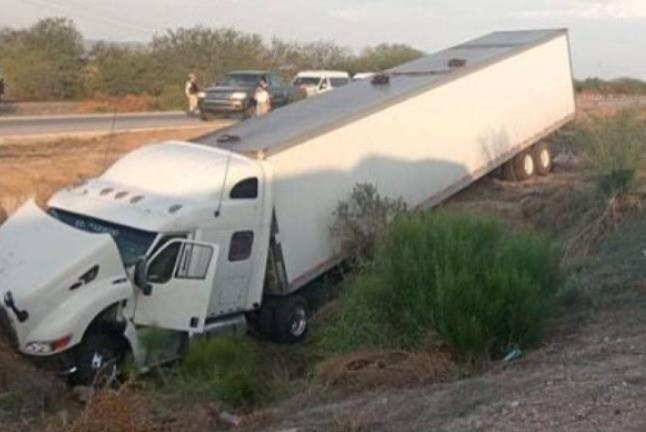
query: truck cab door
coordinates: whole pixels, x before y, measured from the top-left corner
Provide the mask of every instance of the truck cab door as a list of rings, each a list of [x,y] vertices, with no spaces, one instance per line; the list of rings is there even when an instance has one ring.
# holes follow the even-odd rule
[[[175,239],[168,242],[149,259],[145,267],[144,281],[137,281],[139,285],[148,285],[138,291],[134,316],[135,324],[145,325],[180,331],[203,332],[209,303],[213,287],[219,250],[217,245],[180,239]]]

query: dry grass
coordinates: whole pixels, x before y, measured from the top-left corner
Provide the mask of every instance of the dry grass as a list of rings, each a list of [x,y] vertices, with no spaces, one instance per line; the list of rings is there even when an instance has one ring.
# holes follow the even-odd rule
[[[135,388],[125,385],[118,390],[102,390],[93,395],[81,414],[65,432],[191,432],[216,431],[224,429],[223,425],[218,424],[219,408],[213,404],[183,403],[177,400],[170,401],[161,399],[158,395],[145,390]]]
[[[41,202],[45,201],[53,192],[67,185],[99,175],[115,160],[127,152],[148,143],[172,139],[189,139],[217,127],[216,123],[203,128],[172,131],[140,132],[114,135],[116,136],[85,139],[62,139],[54,141],[0,145],[0,209],[10,213],[29,197],[34,196]]]
[[[459,370],[447,350],[440,349],[429,351],[410,352],[406,351],[385,351],[363,352],[331,357],[318,364],[315,371],[315,380],[326,388],[348,391],[361,391],[384,387],[404,387],[418,384],[448,380],[458,375]]]

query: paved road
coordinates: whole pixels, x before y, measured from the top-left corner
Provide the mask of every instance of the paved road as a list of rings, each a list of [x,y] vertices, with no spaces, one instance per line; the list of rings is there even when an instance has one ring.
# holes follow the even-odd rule
[[[57,116],[14,116],[0,117],[0,138],[30,136],[68,134],[126,132],[124,131],[155,129],[200,127],[206,125],[198,118],[187,117],[185,113],[180,111],[172,112],[118,114],[65,115]]]

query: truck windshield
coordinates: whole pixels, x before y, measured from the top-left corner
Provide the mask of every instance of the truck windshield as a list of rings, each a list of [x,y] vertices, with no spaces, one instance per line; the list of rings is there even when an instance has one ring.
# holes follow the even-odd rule
[[[321,78],[319,77],[298,77],[293,81],[292,85],[296,87],[301,86],[317,86],[321,80]]]
[[[87,232],[94,233],[101,233],[110,234],[115,241],[123,261],[126,266],[134,265],[140,258],[144,257],[149,248],[156,237],[155,233],[141,230],[105,221],[87,216],[81,215],[55,208],[51,208],[47,211],[51,216],[68,225]]]
[[[254,74],[231,74],[226,76],[222,84],[226,86],[231,86],[252,87],[256,86],[262,76]]]

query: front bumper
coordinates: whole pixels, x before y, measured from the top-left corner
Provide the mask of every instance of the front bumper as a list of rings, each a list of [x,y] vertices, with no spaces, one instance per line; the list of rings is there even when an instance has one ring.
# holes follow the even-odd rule
[[[17,335],[14,329],[11,321],[9,317],[10,311],[0,305],[0,337],[8,339],[12,348],[17,352],[37,366],[43,369],[62,375],[69,375],[75,371],[75,367],[74,350],[69,350],[49,356],[39,356],[27,355],[19,351],[19,345]]]
[[[245,100],[217,99],[203,99],[198,104],[200,111],[214,113],[237,113],[242,112],[246,109],[247,103]]]

